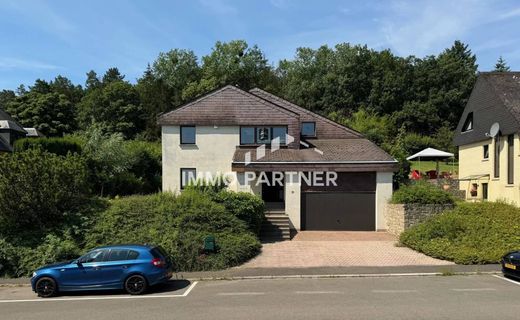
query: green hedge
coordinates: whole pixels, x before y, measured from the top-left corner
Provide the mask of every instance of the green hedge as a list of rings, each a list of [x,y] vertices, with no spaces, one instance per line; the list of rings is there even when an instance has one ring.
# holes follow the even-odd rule
[[[65,156],[69,153],[76,153],[81,154],[82,150],[82,141],[76,137],[72,136],[68,136],[64,137],[38,138],[25,138],[16,140],[14,144],[14,148],[15,152],[19,152],[27,150],[32,149],[38,148],[54,154]]]
[[[256,235],[260,233],[261,226],[264,219],[265,205],[261,198],[252,194],[243,192],[234,192],[223,190],[213,195],[213,200],[224,205],[227,211],[228,211],[238,218],[246,223],[251,231],[253,231]]]
[[[168,252],[175,264],[177,270],[182,271],[214,270],[235,266],[251,258],[259,252],[260,244],[255,235],[248,230],[247,225],[228,211],[224,205],[215,202],[206,194],[194,191],[185,191],[179,197],[167,193],[144,196],[133,196],[112,200],[109,209],[103,212],[87,238],[87,247],[118,243],[150,243],[161,245]],[[209,235],[215,236],[217,245],[219,249],[215,254],[204,255],[200,253],[203,243],[203,239]]]
[[[410,204],[414,203],[419,204],[453,204],[454,200],[453,196],[436,186],[428,182],[422,181],[418,181],[408,185],[401,186],[400,189],[394,192],[391,199],[391,203],[400,204]]]
[[[520,249],[520,208],[502,202],[485,202],[483,203],[461,203],[453,210],[446,212],[408,230],[401,234],[400,241],[404,245],[433,257],[453,261],[460,264],[474,264],[497,263],[504,254],[512,250]]]

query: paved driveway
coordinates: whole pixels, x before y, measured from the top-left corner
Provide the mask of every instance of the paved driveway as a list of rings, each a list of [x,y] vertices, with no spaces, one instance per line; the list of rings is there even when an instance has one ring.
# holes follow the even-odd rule
[[[429,257],[405,247],[396,246],[396,238],[384,232],[321,232],[305,231],[299,233],[290,241],[264,244],[260,255],[245,264],[240,268],[291,268],[369,266],[394,266],[453,265],[453,263]]]

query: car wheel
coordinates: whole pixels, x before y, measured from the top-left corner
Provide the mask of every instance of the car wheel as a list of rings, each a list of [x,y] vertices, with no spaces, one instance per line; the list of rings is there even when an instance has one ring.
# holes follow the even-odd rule
[[[132,295],[139,295],[144,293],[147,289],[147,282],[146,280],[143,276],[139,275],[132,275],[126,279],[124,286],[126,292]]]
[[[35,289],[36,287],[36,292],[40,298],[41,297],[46,298],[51,297],[57,294],[58,290],[57,291],[57,286],[55,280],[49,277],[42,277],[36,282]]]

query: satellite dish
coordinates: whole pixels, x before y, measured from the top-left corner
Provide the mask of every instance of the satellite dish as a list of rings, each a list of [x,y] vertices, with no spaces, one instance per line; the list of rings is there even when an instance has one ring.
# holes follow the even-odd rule
[[[494,122],[490,128],[489,132],[489,136],[493,138],[497,135],[500,129],[499,123],[495,122],[495,124]]]

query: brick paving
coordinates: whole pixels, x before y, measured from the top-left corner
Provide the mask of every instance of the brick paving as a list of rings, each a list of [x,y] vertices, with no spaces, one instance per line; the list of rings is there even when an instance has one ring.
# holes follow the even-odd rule
[[[450,262],[432,258],[405,247],[397,247],[395,237],[383,232],[313,232],[305,231],[297,234],[292,241],[286,241],[263,244],[262,253],[239,268],[294,268],[327,267],[372,266],[384,267],[399,266],[429,266],[454,265]]]

